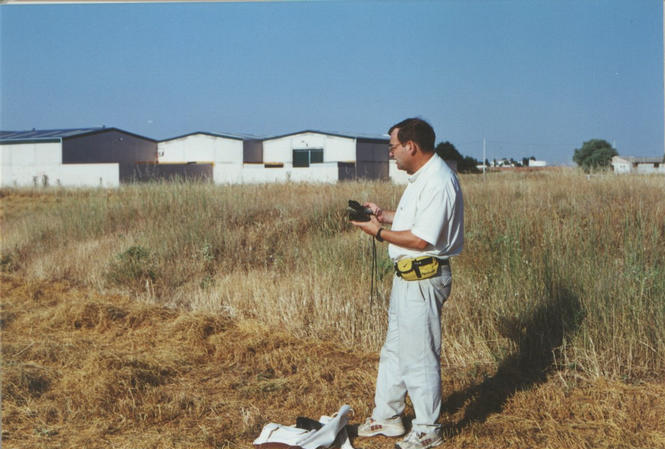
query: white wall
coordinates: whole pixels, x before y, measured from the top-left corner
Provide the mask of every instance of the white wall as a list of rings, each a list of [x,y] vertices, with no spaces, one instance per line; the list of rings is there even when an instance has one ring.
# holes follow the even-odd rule
[[[78,187],[117,187],[119,183],[119,166],[116,162],[106,164],[65,164],[22,166],[2,166],[2,173],[0,182],[3,187],[65,186]]]
[[[118,187],[120,183],[119,180],[119,163],[107,163],[103,164],[99,164],[66,164],[60,165],[54,175],[55,176],[53,184],[65,186],[86,187]]]
[[[318,164],[314,164],[309,167],[298,167],[294,168],[291,163],[285,163],[283,167],[273,168],[266,168],[261,164],[245,164],[242,170],[240,182],[245,183],[291,182],[333,183],[338,182],[338,167],[337,162],[324,163]]]
[[[106,164],[62,164],[61,142],[47,142],[45,143],[21,143],[0,145],[0,186],[9,187],[55,186],[106,187],[115,187],[119,185],[119,167],[118,163]]]
[[[626,173],[630,173],[632,169],[632,163],[629,161],[624,159],[619,156],[613,156],[611,162],[614,172],[618,174]]]
[[[291,164],[285,164],[284,170],[286,173],[287,179],[297,182],[332,183],[338,182],[339,172],[337,161],[333,162],[328,162],[313,164],[306,168],[302,167],[292,167]]]
[[[2,166],[25,167],[33,166],[38,164],[43,165],[50,165],[62,163],[62,146],[61,142],[47,142],[43,143],[26,143],[4,144],[0,145],[1,159]]]
[[[636,172],[639,174],[646,174],[665,173],[665,164],[660,163],[658,167],[655,167],[653,163],[646,163],[642,164],[638,163],[637,165]]]
[[[244,165],[242,163],[230,162],[216,162],[213,166],[213,182],[219,184],[235,184],[243,182]],[[263,165],[259,166],[263,168]]]
[[[617,163],[613,163],[614,172],[618,174],[630,173],[632,164],[631,163],[627,163],[615,162]]]
[[[270,163],[278,162],[287,163],[292,163],[293,153],[293,149],[323,148],[323,162],[355,161],[356,157],[356,140],[352,138],[327,135],[318,133],[306,132],[263,141],[263,161]]]
[[[243,144],[242,140],[213,136],[199,133],[172,140],[161,142],[158,143],[158,162],[197,162],[236,163],[242,164],[243,160]]]
[[[244,164],[241,174],[240,182],[249,184],[256,183],[285,182],[287,181],[286,170],[283,168],[265,168],[263,164]]]

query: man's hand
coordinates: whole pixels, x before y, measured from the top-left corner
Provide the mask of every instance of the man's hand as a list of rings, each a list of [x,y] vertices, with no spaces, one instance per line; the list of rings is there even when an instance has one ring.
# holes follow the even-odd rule
[[[390,211],[386,211],[382,210],[379,206],[374,203],[367,202],[362,205],[372,210],[374,216],[378,219],[379,223],[386,224],[391,224],[394,216],[394,212]]]
[[[350,223],[359,228],[364,232],[372,236],[375,236],[381,226],[380,222],[375,215],[370,215],[370,221],[362,222],[354,221],[350,221]],[[366,204],[365,207],[371,207]]]

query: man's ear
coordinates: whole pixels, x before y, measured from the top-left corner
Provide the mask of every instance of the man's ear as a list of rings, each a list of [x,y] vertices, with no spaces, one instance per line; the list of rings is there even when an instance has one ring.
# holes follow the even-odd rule
[[[410,140],[404,145],[407,146],[407,151],[411,153],[413,155],[416,153],[417,145],[414,141]]]

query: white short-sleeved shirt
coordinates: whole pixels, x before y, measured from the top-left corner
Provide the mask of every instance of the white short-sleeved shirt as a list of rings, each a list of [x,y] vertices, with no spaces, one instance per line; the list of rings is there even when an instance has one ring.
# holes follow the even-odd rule
[[[433,157],[415,173],[409,177],[409,182],[401,198],[393,219],[391,230],[397,231],[410,230],[413,234],[430,244],[422,251],[408,249],[390,243],[388,250],[390,257],[394,262],[404,257],[432,256],[440,258],[445,258],[457,255],[462,251],[464,223],[463,216],[463,202],[462,193],[456,175],[438,155],[434,153]]]

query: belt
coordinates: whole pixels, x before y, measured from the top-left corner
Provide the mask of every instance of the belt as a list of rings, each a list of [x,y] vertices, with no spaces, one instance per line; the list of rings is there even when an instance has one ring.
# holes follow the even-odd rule
[[[394,265],[396,275],[407,281],[420,280],[433,277],[438,274],[440,266],[449,266],[449,259],[441,259],[431,256],[421,256],[423,257],[411,258],[404,258],[397,261]]]

